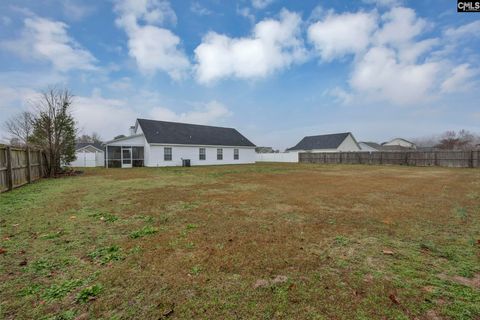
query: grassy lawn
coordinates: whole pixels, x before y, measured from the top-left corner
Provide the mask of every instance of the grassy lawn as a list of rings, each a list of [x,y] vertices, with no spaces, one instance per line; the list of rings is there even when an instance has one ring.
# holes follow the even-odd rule
[[[281,164],[257,164],[255,165],[181,168],[91,169],[81,176],[43,181],[0,195],[0,319],[239,319],[480,319],[480,170],[469,169]]]

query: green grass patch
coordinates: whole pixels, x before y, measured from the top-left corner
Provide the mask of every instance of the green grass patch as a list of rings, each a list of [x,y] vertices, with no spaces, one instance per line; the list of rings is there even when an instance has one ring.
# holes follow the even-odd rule
[[[142,228],[142,229],[134,231],[135,232],[130,233],[130,238],[135,239],[143,237],[150,235],[152,235],[158,232],[158,228],[157,228],[150,226],[146,226]]]
[[[79,279],[74,279],[70,280],[67,280],[63,282],[58,284],[54,284],[44,290],[44,291],[41,297],[47,301],[51,301],[62,298],[69,294],[72,291],[83,284],[83,281]]]
[[[100,248],[88,254],[89,257],[93,260],[103,265],[113,261],[118,261],[123,259],[123,256],[121,252],[121,248],[119,246],[115,245],[111,245],[111,246]]]
[[[81,303],[85,303],[91,300],[92,300],[96,299],[98,295],[102,292],[103,288],[101,285],[97,284],[90,286],[81,290],[77,297],[77,301]]]

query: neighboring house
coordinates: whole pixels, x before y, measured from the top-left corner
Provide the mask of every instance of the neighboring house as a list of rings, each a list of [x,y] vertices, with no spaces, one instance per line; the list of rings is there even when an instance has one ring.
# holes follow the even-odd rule
[[[410,151],[415,150],[412,148],[399,145],[385,145],[387,144],[382,145],[374,142],[359,142],[360,148],[361,146],[362,151],[370,152],[391,151]]]
[[[256,153],[273,153],[275,152],[272,147],[256,147],[255,150]]]
[[[191,165],[247,164],[255,162],[255,145],[235,129],[229,128],[200,125],[143,119],[137,119],[135,126],[130,128],[130,136],[109,141],[105,143],[107,155],[106,167],[119,167],[126,168],[146,166],[150,167],[181,166],[184,160],[190,160]]]
[[[97,167],[105,165],[105,156],[104,149],[100,143],[77,143],[75,149],[76,160],[70,163],[70,166],[75,167]]]
[[[348,133],[329,134],[325,135],[309,136],[305,137],[295,146],[286,150],[286,152],[343,152],[362,151],[359,145],[352,134],[353,133],[347,132]]]
[[[374,152],[381,151],[382,151],[382,145],[379,144],[374,142],[359,142],[359,145],[362,151]]]
[[[409,141],[401,138],[396,138],[386,142],[382,143],[382,146],[399,146],[405,148],[412,149],[416,149],[416,147],[415,143]]]

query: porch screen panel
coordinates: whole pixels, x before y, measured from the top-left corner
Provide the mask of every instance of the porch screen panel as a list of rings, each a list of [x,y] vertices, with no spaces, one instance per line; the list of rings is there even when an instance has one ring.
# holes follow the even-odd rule
[[[108,146],[107,160],[109,169],[110,168],[120,168],[121,166],[121,147],[119,146]]]
[[[143,167],[144,165],[144,147],[132,147],[132,153],[133,167]]]

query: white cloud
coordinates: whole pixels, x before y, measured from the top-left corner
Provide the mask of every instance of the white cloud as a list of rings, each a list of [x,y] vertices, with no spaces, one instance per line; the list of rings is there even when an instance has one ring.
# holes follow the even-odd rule
[[[124,91],[132,89],[132,82],[130,78],[128,77],[122,77],[122,78],[112,81],[109,83],[108,87],[114,90],[117,90]]]
[[[254,24],[256,19],[254,14],[252,13],[250,8],[246,7],[242,8],[238,8],[237,6],[237,11],[236,9],[237,14],[243,17],[244,17],[249,20],[252,25]]]
[[[78,127],[80,131],[85,133],[98,132],[105,139],[110,139],[117,135],[127,133],[128,127],[132,125],[137,117],[137,113],[127,106],[126,102],[122,100],[105,98],[100,95],[95,93],[91,96],[78,96],[74,98],[73,105],[73,114],[78,123]]]
[[[0,45],[4,48],[20,55],[26,58],[33,58],[50,62],[56,70],[64,72],[75,69],[82,70],[96,70],[95,64],[96,60],[90,52],[83,48],[72,38],[67,33],[68,26],[62,22],[54,21],[39,17],[29,17],[24,20],[24,28],[20,37],[16,40],[4,41]]]
[[[265,8],[274,2],[276,0],[251,0],[252,6],[257,9],[263,9]]]
[[[453,69],[450,74],[448,78],[442,83],[441,88],[442,92],[447,93],[467,91],[473,87],[472,78],[477,75],[480,71],[472,69],[469,64],[461,64]]]
[[[375,41],[381,44],[388,44],[396,47],[401,46],[412,41],[416,37],[422,33],[427,28],[427,22],[423,19],[417,17],[415,12],[412,8],[398,7],[394,8],[382,15],[383,27],[376,32]]]
[[[168,29],[156,26],[168,23],[176,24],[176,16],[167,1],[150,0],[137,1],[131,0],[124,0],[117,3],[115,9],[119,15],[116,21],[117,25],[125,30],[129,39],[128,41],[129,55],[134,58],[141,72],[148,74],[153,74],[158,71],[162,71],[168,73],[172,79],[178,80],[184,78],[190,67],[190,63],[187,57],[181,48],[181,39]]]
[[[389,101],[396,104],[404,104],[419,103],[428,98],[431,89],[435,87],[436,77],[439,71],[439,65],[436,63],[412,64],[404,64],[398,61],[395,50],[383,47],[374,47],[367,52],[358,62],[355,67],[349,83],[355,91],[362,94],[368,94],[371,98]]]
[[[8,114],[13,114],[29,107],[29,102],[35,100],[38,96],[38,92],[30,88],[26,87],[18,87],[0,86],[0,95],[2,98],[0,101],[0,110],[2,110],[2,114],[6,116]]]
[[[199,2],[195,1],[193,2],[192,2],[190,7],[190,11],[200,16],[207,16],[213,14],[213,12],[200,4]]]
[[[480,20],[478,20],[461,26],[456,28],[452,27],[449,28],[445,30],[445,36],[456,39],[470,39],[473,37],[480,37],[478,30],[480,30]]]
[[[358,54],[365,50],[369,44],[371,36],[377,26],[377,17],[375,13],[367,13],[363,12],[353,13],[335,14],[331,12],[322,20],[311,24],[308,29],[308,38],[313,43],[323,60],[329,61],[337,57],[341,57],[347,54]]]
[[[197,80],[201,83],[207,84],[219,79],[230,77],[235,77],[247,79],[264,77],[274,72],[288,67],[294,63],[305,61],[307,53],[300,32],[301,19],[299,15],[282,9],[279,19],[266,19],[256,24],[251,37],[239,38],[233,38],[213,32],[208,33],[203,39],[202,43],[195,49]]]
[[[353,100],[354,96],[353,95],[342,88],[337,86],[332,89],[326,91],[325,93],[331,96],[338,102],[342,104],[348,105],[349,104],[354,101]]]
[[[400,5],[403,1],[401,0],[363,0],[364,3],[373,4],[374,4],[380,7],[388,7]]]
[[[341,103],[353,103],[360,99],[373,100],[380,100],[399,105],[419,103],[436,97],[440,92],[441,79],[449,62],[441,59],[429,59],[433,48],[441,43],[439,38],[425,38],[418,40],[429,30],[430,24],[425,20],[418,17],[413,9],[401,7],[394,7],[378,18],[376,11],[338,14],[332,12],[324,13],[320,20],[311,24],[308,30],[309,39],[314,45],[322,60],[329,61],[350,54],[354,56],[352,60],[352,72],[348,81],[352,92],[337,88],[330,89],[328,93]]]
[[[95,7],[83,4],[83,3],[75,1],[76,0],[64,0],[63,2],[62,0],[63,11],[66,18],[75,21],[79,21],[83,19],[87,16],[91,14],[95,11]]]
[[[159,0],[121,0],[116,2],[115,9],[120,15],[116,21],[121,26],[127,28],[136,28],[139,22],[152,25],[163,25],[169,23],[176,24],[177,20],[176,14],[171,7],[169,1]]]
[[[215,100],[198,106],[193,110],[188,112],[182,113],[176,113],[170,109],[159,107],[154,108],[150,111],[150,115],[153,119],[167,121],[171,121],[191,123],[200,124],[213,124],[217,123],[227,117],[231,115],[231,113],[228,108],[219,102]]]

